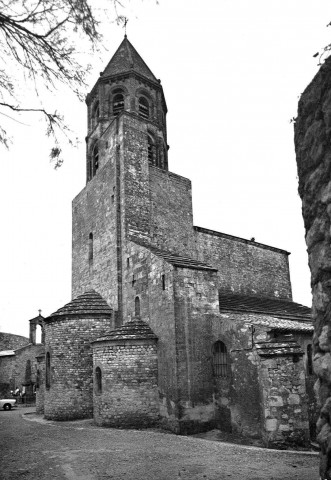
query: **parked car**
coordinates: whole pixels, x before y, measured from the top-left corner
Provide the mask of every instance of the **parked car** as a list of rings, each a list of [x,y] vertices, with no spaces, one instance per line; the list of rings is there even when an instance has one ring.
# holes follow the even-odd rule
[[[0,408],[2,408],[5,410],[11,410],[12,408],[17,406],[16,399],[0,399]]]

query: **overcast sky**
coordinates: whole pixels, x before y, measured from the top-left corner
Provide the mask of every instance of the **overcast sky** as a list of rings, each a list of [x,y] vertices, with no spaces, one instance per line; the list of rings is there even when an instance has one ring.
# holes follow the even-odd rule
[[[297,177],[291,118],[296,116],[298,98],[318,70],[317,59],[312,56],[331,41],[331,27],[325,28],[331,20],[330,0],[267,0],[160,0],[159,6],[152,0],[135,0],[126,11],[129,21],[127,30],[128,38],[156,76],[161,79],[169,111],[168,116],[169,170],[192,179],[194,219],[195,225],[246,238],[290,251],[290,266],[294,301],[311,306],[310,283],[300,199],[297,193]],[[1,149],[0,219],[2,228],[0,244],[2,254],[0,287],[0,330],[28,336],[28,320],[38,314],[38,308],[47,316],[71,300],[71,201],[85,185],[85,160],[86,106],[68,91],[57,90],[48,101],[67,114],[68,122],[81,142],[78,148],[65,150],[65,164],[55,172],[48,159],[50,145],[45,137],[43,125],[29,117],[19,118],[26,126],[7,120],[7,128],[12,128],[13,144],[9,151]],[[102,52],[87,59],[94,66],[90,81],[91,88],[123,39],[123,29],[105,20],[101,27],[105,35]]]

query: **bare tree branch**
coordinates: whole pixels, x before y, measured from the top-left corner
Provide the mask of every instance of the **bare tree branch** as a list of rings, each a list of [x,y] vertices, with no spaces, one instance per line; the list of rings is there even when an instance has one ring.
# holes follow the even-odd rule
[[[65,124],[62,116],[56,112],[50,113],[40,102],[39,94],[45,87],[49,90],[53,90],[58,83],[66,84],[81,100],[83,90],[86,84],[86,76],[89,66],[81,65],[76,54],[78,41],[83,38],[87,39],[91,48],[95,48],[101,37],[98,29],[99,23],[90,4],[90,0],[0,0],[0,114],[8,110],[18,114],[39,114],[46,120],[47,134],[54,138],[55,144],[51,152],[51,159],[59,160],[61,151],[57,135],[60,130],[71,143],[69,131]],[[28,107],[23,106],[19,100],[22,87],[22,83],[19,79],[22,75],[34,90],[35,94],[35,105]],[[118,0],[108,0],[108,7],[113,9],[113,15],[117,21],[120,16],[117,9],[124,6]],[[6,129],[0,123],[0,143],[8,148],[9,139]],[[12,66],[12,70],[8,69],[8,64]]]

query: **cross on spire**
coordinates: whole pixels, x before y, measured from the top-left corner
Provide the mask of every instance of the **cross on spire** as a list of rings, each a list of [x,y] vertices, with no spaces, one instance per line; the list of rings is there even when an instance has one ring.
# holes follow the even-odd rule
[[[124,23],[123,27],[125,30],[125,37],[127,37],[127,32],[126,28],[128,21],[129,21],[127,17],[123,17],[123,21]]]

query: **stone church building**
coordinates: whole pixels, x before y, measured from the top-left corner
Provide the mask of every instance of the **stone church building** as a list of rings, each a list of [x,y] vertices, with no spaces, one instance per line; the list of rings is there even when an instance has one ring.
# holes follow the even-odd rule
[[[37,374],[37,409],[49,419],[94,418],[97,425],[139,427],[160,425],[177,433],[188,433],[217,428],[263,439],[266,445],[291,444],[307,444],[314,435],[316,408],[313,391],[311,310],[292,301],[287,251],[193,225],[191,181],[168,170],[167,105],[161,84],[126,37],[119,47],[87,97],[88,129],[86,140],[86,185],[72,202],[72,301],[43,321],[45,352],[34,361]]]

